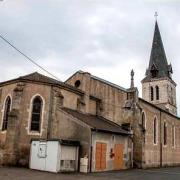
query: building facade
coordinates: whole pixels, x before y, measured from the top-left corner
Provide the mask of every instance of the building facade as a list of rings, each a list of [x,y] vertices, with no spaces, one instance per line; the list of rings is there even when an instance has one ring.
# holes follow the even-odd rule
[[[126,169],[135,166],[142,168],[180,165],[180,118],[177,117],[176,94],[176,84],[172,78],[172,67],[167,61],[159,29],[156,21],[149,66],[146,72],[146,76],[142,81],[142,93],[143,99],[139,97],[137,88],[134,85],[134,71],[131,72],[131,85],[129,89],[124,88],[93,75],[87,72],[79,71],[74,74],[64,82],[58,81],[42,75],[38,73],[34,73],[8,81],[0,83],[0,128],[0,164],[9,165],[28,165],[30,145],[31,139],[59,139],[79,141],[81,146],[80,151],[79,158],[88,157],[88,172]]]
[[[81,90],[73,86],[55,80],[37,73],[33,73],[28,75],[11,80],[0,84],[0,109],[1,107],[0,115],[1,119],[0,120],[1,127],[0,134],[0,161],[1,165],[20,165],[27,166],[29,162],[30,144],[32,139],[49,140],[58,139],[74,141],[78,141],[80,144],[80,149],[79,158],[88,157],[88,171],[103,171],[128,168],[132,166],[132,143],[131,132],[123,128],[106,117],[101,116],[97,113],[101,111],[100,99]]]

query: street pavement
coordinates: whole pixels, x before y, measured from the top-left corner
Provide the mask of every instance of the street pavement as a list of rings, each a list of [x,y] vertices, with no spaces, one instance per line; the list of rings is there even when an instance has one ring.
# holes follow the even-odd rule
[[[118,171],[107,172],[99,173],[91,173],[87,174],[75,173],[59,173],[57,174],[39,171],[32,170],[23,168],[18,168],[10,167],[4,168],[0,168],[0,180],[180,180],[180,167],[163,168],[159,169],[146,169],[148,170],[137,169]]]

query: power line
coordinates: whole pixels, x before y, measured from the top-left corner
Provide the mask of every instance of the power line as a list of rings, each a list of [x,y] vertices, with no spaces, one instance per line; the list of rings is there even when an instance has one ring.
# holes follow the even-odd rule
[[[8,44],[14,49],[20,53],[22,55],[28,60],[32,63],[37,66],[45,72],[52,76],[53,77],[58,80],[61,80],[59,78],[55,76],[40,65],[33,60],[33,59],[29,57],[20,50],[17,48],[11,43],[1,35],[0,34],[0,38]],[[103,104],[105,104],[113,106],[117,108],[122,108],[122,106],[114,104],[103,102]],[[87,96],[86,94],[85,96]]]
[[[20,50],[17,48],[5,38],[1,35],[0,34],[0,38],[8,44],[14,49],[22,55],[28,60],[32,63],[37,66],[45,72],[55,78],[55,79],[60,80],[60,79],[51,73],[47,70],[37,63],[31,58],[29,57]]]

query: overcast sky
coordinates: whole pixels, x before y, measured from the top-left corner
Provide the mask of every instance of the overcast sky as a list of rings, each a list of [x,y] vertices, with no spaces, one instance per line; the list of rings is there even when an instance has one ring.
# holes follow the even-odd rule
[[[177,94],[178,108],[180,109],[180,19],[180,0],[4,0],[0,2],[0,34],[6,38],[17,47],[34,60],[63,81],[75,72],[79,70],[87,71],[92,74],[115,83],[126,88],[130,86],[130,72],[133,68],[135,72],[135,84],[138,88],[141,96],[141,85],[140,81],[144,78],[145,71],[148,66],[152,41],[153,37],[155,20],[154,15],[155,11],[158,11],[158,22],[168,61],[172,63],[174,73],[173,78],[177,84]],[[0,82],[36,71],[44,73],[0,39]]]

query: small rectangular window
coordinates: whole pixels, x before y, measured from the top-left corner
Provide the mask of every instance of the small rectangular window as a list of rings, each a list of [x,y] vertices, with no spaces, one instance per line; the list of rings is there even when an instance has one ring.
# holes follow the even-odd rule
[[[156,100],[159,100],[159,88],[160,87],[156,86]]]
[[[167,145],[167,125],[165,121],[164,124],[164,145]]]
[[[151,95],[150,93],[151,97],[151,101],[155,100],[154,99],[154,91],[152,86],[150,87]]]
[[[157,144],[157,119],[155,117],[154,122],[154,144]]]

